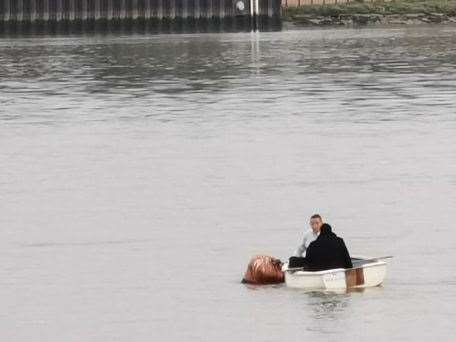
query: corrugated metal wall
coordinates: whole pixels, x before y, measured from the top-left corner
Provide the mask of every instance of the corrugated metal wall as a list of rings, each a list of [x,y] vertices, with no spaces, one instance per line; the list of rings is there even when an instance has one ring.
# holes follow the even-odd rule
[[[59,21],[111,19],[148,19],[155,18],[159,19],[168,18],[224,18],[250,15],[250,0],[0,0],[0,21]],[[272,17],[280,15],[280,6],[281,0],[258,0],[259,6],[258,15]]]

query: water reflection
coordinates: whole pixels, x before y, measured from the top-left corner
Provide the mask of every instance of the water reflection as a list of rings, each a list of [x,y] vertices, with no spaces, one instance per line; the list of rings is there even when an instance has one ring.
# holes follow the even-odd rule
[[[313,76],[326,74],[332,88],[349,86],[377,93],[390,92],[407,99],[415,98],[414,88],[404,89],[397,87],[391,79],[387,79],[389,72],[396,75],[427,73],[432,81],[438,80],[431,75],[445,69],[449,71],[456,68],[456,36],[450,32],[434,36],[432,31],[426,31],[429,35],[426,40],[416,33],[399,34],[393,31],[384,36],[361,34],[359,38],[345,37],[342,31],[326,31],[324,40],[315,40],[314,36],[322,35],[320,31],[311,36],[304,32],[289,34],[276,39],[276,33],[254,33],[226,35],[222,36],[209,34],[200,36],[182,35],[121,37],[99,36],[81,38],[59,39],[36,38],[16,40],[0,39],[0,75],[2,83],[23,80],[41,82],[33,91],[46,91],[46,82],[51,82],[47,91],[58,94],[64,89],[70,92],[105,93],[118,93],[128,89],[134,91],[135,96],[147,96],[153,93],[168,95],[190,93],[208,90],[215,91],[250,85],[240,82],[241,78],[257,76],[262,86],[276,86],[309,95],[322,95],[327,90],[315,86]],[[453,82],[454,73],[447,72],[441,81],[440,88]],[[283,80],[280,84],[273,81],[273,75],[281,75]],[[358,100],[370,101],[361,93]],[[359,75],[355,80],[350,79],[353,74]],[[250,86],[257,85],[254,79]],[[331,75],[339,75],[333,80]],[[54,87],[56,81],[60,86]],[[424,82],[423,87],[430,86]]]
[[[334,292],[312,292],[308,293],[309,299],[309,305],[312,310],[312,316],[315,320],[326,319],[335,319],[344,313],[350,304],[350,296],[346,294],[342,292],[338,293]]]

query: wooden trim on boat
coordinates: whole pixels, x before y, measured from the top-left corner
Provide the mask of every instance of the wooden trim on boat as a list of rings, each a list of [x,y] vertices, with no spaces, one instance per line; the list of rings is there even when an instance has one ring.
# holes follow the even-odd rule
[[[358,268],[348,269],[345,272],[345,276],[346,284],[347,288],[353,287],[361,285],[364,285],[364,272],[362,267]]]

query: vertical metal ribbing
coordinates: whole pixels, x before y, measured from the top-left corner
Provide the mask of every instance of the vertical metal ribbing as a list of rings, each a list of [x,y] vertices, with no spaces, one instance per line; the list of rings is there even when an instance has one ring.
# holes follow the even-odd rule
[[[68,8],[69,12],[68,16],[67,16],[69,20],[75,20],[76,16],[75,0],[69,0],[68,3]]]
[[[214,15],[214,8],[213,1],[215,0],[208,0],[207,3],[207,16],[208,18],[212,18]]]
[[[234,6],[235,6],[232,0],[225,0],[224,3],[224,17],[232,17],[234,14]]]
[[[187,0],[186,3],[185,11],[187,19],[188,18],[195,18],[195,0]]]
[[[164,14],[163,9],[163,0],[153,0],[154,6],[154,12],[153,12],[155,17],[159,19],[163,19]]]
[[[121,19],[125,19],[127,16],[127,5],[126,0],[122,0],[121,3],[121,7],[119,13],[120,14],[119,17]]]
[[[124,1],[122,0],[115,0],[115,18],[118,19],[122,19],[123,17],[123,12],[122,12],[124,7],[123,6]]]
[[[140,18],[141,16],[141,0],[133,0],[133,18],[136,19]]]
[[[48,20],[55,20],[55,10],[56,0],[48,0],[48,10],[49,16]]]
[[[80,0],[73,0],[74,2],[74,8],[73,6],[75,13],[75,19],[77,20],[81,20],[82,18],[82,4]]]
[[[129,11],[128,10],[128,0],[121,0],[120,18],[121,19],[126,19],[128,16]]]
[[[30,21],[29,6],[29,4],[27,0],[22,0],[22,5],[17,9],[20,11],[21,21]]]
[[[57,20],[58,21],[62,21],[64,17],[63,16],[63,0],[57,0],[57,3],[55,17]]]
[[[3,21],[8,21],[9,19],[9,15],[6,11],[7,9],[6,4],[6,0],[2,0],[4,1],[0,1],[0,19]]]
[[[162,0],[161,3],[162,4],[163,18],[169,18],[171,16],[170,9],[170,1],[168,0]]]
[[[110,1],[112,8],[111,7],[112,18],[115,19],[118,17],[118,9],[117,2],[116,0],[112,0]]]
[[[113,0],[113,17],[116,19],[120,19],[121,17],[122,4],[122,0]]]
[[[194,0],[194,7],[193,18],[197,19],[200,18],[201,18],[200,1],[201,0]]]
[[[127,0],[127,18],[129,18],[129,19],[133,18],[133,1],[131,0]]]
[[[212,0],[212,13],[213,17],[218,17],[220,16],[221,0]]]
[[[183,18],[188,18],[189,16],[189,0],[183,0],[182,17]]]
[[[7,21],[11,20],[12,17],[11,12],[11,0],[4,0],[4,15],[5,21]]]
[[[62,19],[62,0],[53,0],[54,2],[54,17],[56,21],[61,21]]]
[[[50,1],[52,0],[42,0],[44,1],[43,6],[43,20],[48,21],[51,19],[51,5]]]
[[[198,0],[198,12],[197,17],[200,18],[207,18],[207,14],[208,2],[210,0]]]
[[[147,16],[145,14],[146,8],[146,1],[148,0],[138,0],[138,17],[143,19]]]
[[[16,0],[16,12],[15,14],[16,20],[21,21],[23,20],[23,0]]]
[[[94,8],[93,4],[93,0],[82,0],[84,4],[84,10],[85,8],[84,15],[84,20],[89,20],[93,19],[94,10],[92,9]]]
[[[66,19],[69,20],[73,21],[74,19],[74,0],[66,0]]]
[[[146,18],[146,2],[149,0],[139,0],[138,3],[138,17],[143,19]]]
[[[15,8],[15,4],[14,0],[6,0],[7,4],[7,6],[9,14],[9,20],[14,21],[16,17]]]
[[[105,18],[106,13],[105,10],[105,1],[103,0],[95,0],[98,4],[99,12],[98,10],[99,14],[99,18]]]
[[[60,21],[64,19],[72,21],[76,19],[86,20],[90,18],[97,19],[103,18],[109,20],[116,18],[121,19],[130,18],[134,19],[141,18],[155,18],[162,19],[166,17],[170,19],[178,18],[221,18],[232,17],[240,13],[236,9],[236,0],[0,0],[0,20],[4,21],[13,20],[23,21],[50,20]],[[246,12],[250,12],[253,17],[263,16],[272,17],[277,16],[280,10],[280,0],[244,0],[246,4]]]
[[[182,18],[183,2],[183,0],[174,0],[174,11],[175,15],[174,16],[178,18]]]
[[[97,1],[99,4],[99,17],[105,19],[107,18],[107,11],[106,4],[106,0],[97,0]]]
[[[87,20],[88,18],[88,1],[90,0],[79,0],[82,2],[81,11],[81,19],[83,20]]]
[[[142,16],[144,19],[148,19],[149,18],[149,14],[148,16],[150,6],[149,5],[149,0],[142,0],[143,4],[142,11]]]
[[[32,2],[35,2],[35,0],[31,1],[32,0],[23,0],[23,20],[30,22],[32,21],[32,15],[31,6]]]
[[[145,5],[145,14],[144,14],[146,19],[150,19],[152,16],[152,11],[151,0],[146,0]]]
[[[90,20],[94,20],[95,18],[96,11],[95,9],[96,7],[95,0],[87,0],[87,18]]]
[[[104,0],[96,0],[98,3],[98,9],[99,7],[98,14],[99,18],[107,19],[106,18],[106,17],[108,13],[106,10],[106,1]]]
[[[35,0],[29,0],[29,17],[31,22],[34,22],[37,18],[37,4]]]
[[[72,5],[72,0],[64,0],[64,16],[65,20],[74,20],[74,9]]]
[[[168,0],[170,3],[170,18],[173,19],[176,17],[176,0]]]
[[[138,0],[130,0],[131,2],[131,16],[133,19],[137,19],[139,15],[138,6]]]
[[[177,0],[171,0],[171,12],[172,18],[176,18],[178,13],[177,12]]]
[[[70,13],[71,11],[69,5],[69,0],[61,0],[62,5],[61,6],[61,19],[64,20],[69,20],[70,18]]]
[[[107,18],[108,20],[112,20],[113,18],[113,0],[107,0],[107,10],[106,8],[107,12]]]
[[[38,0],[37,3],[37,10],[36,8],[37,15],[37,19],[41,20],[45,20],[45,13],[46,11],[45,6],[46,8],[45,0]]]
[[[90,19],[91,17],[91,7],[92,9],[90,2],[94,0],[81,0],[83,4],[82,6],[83,10],[83,20],[85,21]]]
[[[57,0],[47,0],[48,4],[48,20],[55,20],[55,1]]]
[[[119,7],[120,0],[111,0],[112,4],[112,15],[113,19],[118,19],[119,17]]]
[[[94,16],[95,20],[101,19],[101,4],[100,0],[92,0],[95,2],[94,11]]]
[[[220,0],[219,3],[219,12],[218,14],[220,18],[224,18],[225,16],[225,0]]]

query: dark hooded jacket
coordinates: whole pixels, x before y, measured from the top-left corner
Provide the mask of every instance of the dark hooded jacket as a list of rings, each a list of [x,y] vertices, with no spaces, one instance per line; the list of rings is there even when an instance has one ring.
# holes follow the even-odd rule
[[[331,226],[327,224],[323,224],[320,231],[318,238],[310,244],[306,252],[306,269],[313,271],[317,271],[340,268],[353,268],[350,256],[343,239],[338,237],[335,233],[332,232]]]

